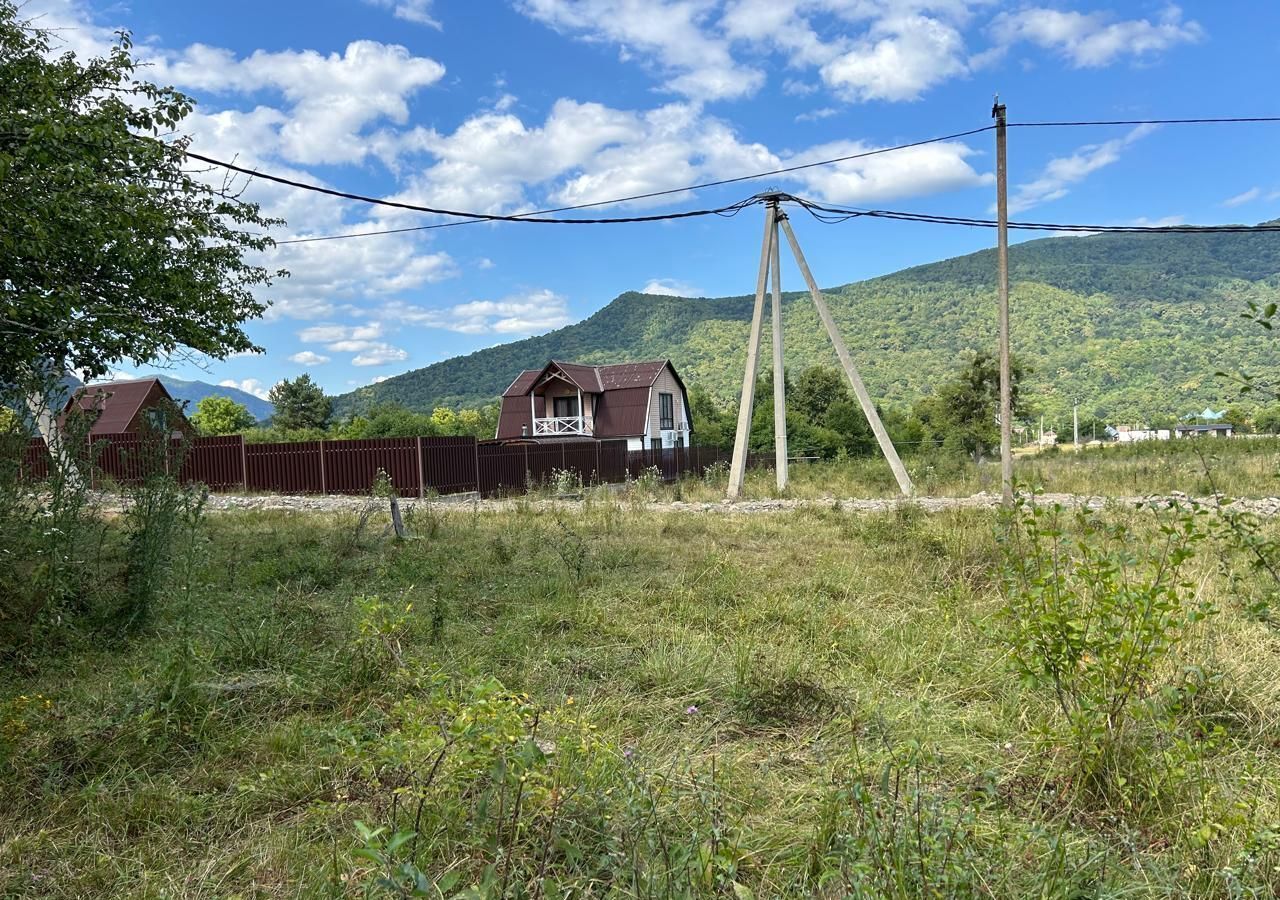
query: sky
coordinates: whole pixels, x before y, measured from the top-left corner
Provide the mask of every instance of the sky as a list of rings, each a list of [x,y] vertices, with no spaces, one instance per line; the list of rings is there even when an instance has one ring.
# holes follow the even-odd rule
[[[984,127],[997,92],[1012,121],[1280,115],[1280,4],[1259,2],[1172,4],[971,0],[227,0],[209,4],[157,0],[27,0],[21,11],[82,57],[102,50],[119,28],[131,31],[148,80],[175,85],[198,101],[183,127],[196,152],[308,183],[437,208],[511,214],[684,187]],[[753,292],[764,212],[754,206],[734,217],[602,226],[475,223],[441,229],[277,246],[254,261],[291,274],[259,292],[269,312],[246,327],[263,354],[170,363],[172,375],[237,386],[263,397],[275,382],[307,372],[334,395],[445,359],[579,322],[626,290],[700,297]],[[1066,223],[1252,223],[1280,216],[1280,124],[1011,129],[1008,149],[1011,218]],[[987,133],[771,178],[597,208],[591,215],[629,216],[722,206],[771,188],[840,205],[987,218],[994,209],[994,135]],[[833,286],[993,246],[992,231],[863,219],[825,226],[796,211],[793,224],[818,282]],[[245,185],[245,196],[288,223],[272,231],[277,240],[436,224],[443,218],[337,199],[257,180]],[[799,273],[783,259],[783,289],[803,289]],[[125,361],[120,376],[141,371]]]

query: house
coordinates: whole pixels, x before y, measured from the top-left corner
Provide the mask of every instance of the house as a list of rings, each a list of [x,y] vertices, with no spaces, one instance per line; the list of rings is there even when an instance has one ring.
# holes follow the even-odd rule
[[[1150,429],[1133,425],[1122,424],[1117,426],[1113,429],[1108,425],[1107,434],[1113,437],[1119,443],[1127,443],[1151,440],[1168,440],[1172,437],[1170,431],[1166,429]]]
[[[1174,430],[1176,438],[1215,437],[1231,437],[1235,427],[1229,423],[1215,423],[1213,424],[1177,425]]]
[[[148,412],[158,416],[158,406],[167,402],[181,414],[181,410],[158,377],[90,385],[80,388],[68,402],[64,414],[76,403],[81,410],[96,416],[89,433],[93,437],[105,435],[142,432],[146,426]],[[187,427],[184,415],[181,427]]]
[[[692,429],[686,388],[669,360],[603,365],[587,365],[552,360],[541,368],[522,371],[504,392],[496,438],[500,440],[528,439],[540,442],[563,440],[604,439],[626,439],[631,450],[688,446]]]

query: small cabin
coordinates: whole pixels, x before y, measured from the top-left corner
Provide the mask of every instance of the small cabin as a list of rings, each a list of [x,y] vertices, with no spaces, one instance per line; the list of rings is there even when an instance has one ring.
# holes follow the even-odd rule
[[[105,435],[141,433],[148,425],[147,415],[158,416],[166,403],[178,411],[182,418],[180,427],[185,430],[189,427],[180,405],[176,403],[158,377],[87,385],[80,388],[68,402],[64,414],[76,405],[83,411],[95,417],[89,433],[91,437]]]
[[[500,418],[495,437],[500,440],[529,440],[539,442],[574,440],[626,439],[630,450],[679,448],[689,446],[692,430],[687,389],[669,360],[602,365],[589,365],[552,360],[541,368],[522,371],[503,394]]]

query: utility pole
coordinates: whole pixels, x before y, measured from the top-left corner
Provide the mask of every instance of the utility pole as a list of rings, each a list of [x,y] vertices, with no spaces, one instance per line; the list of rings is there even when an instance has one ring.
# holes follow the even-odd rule
[[[1074,444],[1075,449],[1078,451],[1080,446],[1078,420],[1078,401],[1073,406],[1073,422]]]
[[[749,337],[735,440],[730,469],[727,495],[729,499],[736,499],[740,494],[744,480],[754,402],[754,391],[758,368],[758,359],[762,328],[763,308],[772,249],[777,240],[776,225],[776,204],[766,206],[765,224],[752,321]]]
[[[1001,446],[1001,476],[1002,500],[1006,506],[1012,505],[1013,493],[1011,382],[1008,265],[1007,157],[1006,107],[1000,103],[997,94],[991,114],[996,121],[996,156],[998,239],[997,255],[998,269],[999,367]]]
[[[789,195],[773,192],[756,196],[766,203],[765,226],[752,322],[749,337],[737,426],[726,497],[732,501],[740,495],[744,480],[762,333],[764,300],[772,271],[772,305],[776,473],[780,490],[787,486],[787,456],[785,402],[785,378],[781,327],[780,244],[779,227],[785,236],[807,286],[818,315],[853,391],[905,498],[912,495],[913,487],[909,476],[863,382],[797,241],[786,214],[778,207],[781,201],[792,199]]]
[[[785,393],[785,374],[783,354],[782,303],[780,282],[779,243],[776,224],[774,225],[771,242],[771,295],[774,427],[776,485],[779,493],[784,492],[788,484],[788,452]],[[774,211],[775,223],[778,218],[777,200],[771,200],[770,204]]]

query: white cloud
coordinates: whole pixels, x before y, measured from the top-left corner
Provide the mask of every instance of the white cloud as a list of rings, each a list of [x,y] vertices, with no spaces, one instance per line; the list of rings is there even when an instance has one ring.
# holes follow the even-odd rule
[[[982,186],[992,183],[994,177],[989,173],[979,173],[965,160],[978,152],[961,142],[942,142],[801,171],[791,176],[802,183],[808,193],[830,202],[843,204],[880,203],[896,198],[930,194]],[[867,152],[877,148],[858,142],[837,142],[818,146],[783,161],[787,166]]]
[[[317,343],[330,344],[335,342],[356,340],[367,341],[382,337],[384,328],[380,322],[373,322],[362,325],[351,325],[329,324],[307,327],[298,332],[299,339],[305,343]]]
[[[234,388],[250,394],[261,399],[265,400],[269,399],[269,394],[270,388],[257,379],[250,378],[239,381],[230,378],[219,382],[219,386]]]
[[[818,121],[837,115],[840,111],[833,107],[823,107],[796,115],[794,120],[797,122]]]
[[[565,298],[549,290],[544,289],[505,297],[499,300],[477,300],[441,309],[431,309],[395,301],[386,304],[377,311],[380,319],[448,330],[466,334],[535,334],[561,327],[573,321]]]
[[[1195,21],[1183,21],[1181,9],[1170,4],[1154,19],[1140,19],[1113,21],[1107,13],[1084,13],[1043,8],[1031,8],[997,16],[992,25],[993,37],[1007,45],[1024,40],[1044,48],[1056,50],[1077,67],[1103,67],[1125,56],[1138,58],[1149,57],[1181,44],[1199,41],[1204,37],[1204,29]]]
[[[1246,204],[1255,200],[1260,196],[1262,192],[1260,188],[1255,186],[1239,194],[1233,196],[1223,201],[1221,205],[1227,207],[1236,207]]]
[[[666,76],[666,89],[699,100],[720,100],[752,95],[764,83],[764,73],[756,67],[739,64],[733,58],[728,40],[716,34],[711,25],[713,4],[699,0],[522,0],[518,6],[525,14],[564,33],[575,34],[588,41],[618,44],[622,59],[627,60],[638,54],[651,61]]]
[[[432,14],[433,0],[365,0],[373,5],[391,10],[394,17],[407,21],[429,26],[438,29],[442,28],[441,24]]]
[[[392,362],[402,361],[408,358],[408,353],[403,349],[384,343],[377,343],[369,346],[351,360],[353,366],[364,367],[385,365]]]
[[[289,357],[290,361],[305,366],[315,366],[322,365],[330,361],[330,357],[319,354],[312,351],[306,350],[294,354]]]
[[[680,297],[697,297],[704,296],[703,292],[687,283],[672,279],[652,279],[640,291],[640,293],[654,295]]]
[[[1039,204],[1058,199],[1069,193],[1069,188],[1094,172],[1117,161],[1124,149],[1153,130],[1154,126],[1138,126],[1122,137],[1099,144],[1082,146],[1069,156],[1051,159],[1039,177],[1032,181],[1018,186],[1008,205],[1011,214],[1023,211]]]
[[[268,52],[260,49],[242,59],[226,49],[196,43],[179,52],[157,52],[151,77],[197,91],[252,94],[264,90],[276,90],[292,105],[287,117],[277,111],[278,151],[284,158],[301,163],[349,163],[362,161],[373,149],[364,129],[370,124],[384,118],[400,125],[408,121],[408,97],[443,78],[445,67],[433,59],[412,55],[405,47],[358,39],[348,44],[343,53],[323,55],[313,50]]]
[[[875,23],[865,38],[821,68],[823,80],[846,99],[854,101],[880,100],[905,101],[918,99],[924,91],[954,76],[966,73],[968,68],[963,58],[964,42],[957,28],[937,19],[919,15],[890,16]]]

